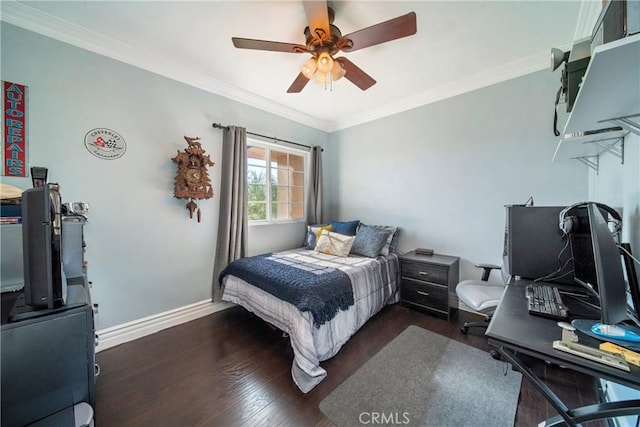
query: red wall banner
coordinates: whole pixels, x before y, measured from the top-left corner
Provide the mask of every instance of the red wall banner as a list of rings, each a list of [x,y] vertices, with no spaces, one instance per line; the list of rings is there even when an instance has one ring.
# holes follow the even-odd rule
[[[2,176],[27,177],[27,112],[27,87],[22,85],[4,81],[2,81],[2,93],[3,105],[2,128],[3,139],[2,160]]]

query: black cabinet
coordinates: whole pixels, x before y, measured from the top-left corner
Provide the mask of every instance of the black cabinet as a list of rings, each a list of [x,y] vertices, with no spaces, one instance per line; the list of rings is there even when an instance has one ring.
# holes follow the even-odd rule
[[[448,320],[458,307],[458,300],[455,292],[455,288],[459,280],[459,257],[436,254],[430,255],[416,255],[414,251],[400,256],[401,272],[401,303],[407,306],[424,310],[430,313]]]
[[[83,279],[70,279],[67,294],[67,306],[72,308],[42,316],[1,325],[1,361],[0,372],[1,378],[2,426],[22,426],[71,408],[77,403],[87,402],[95,409],[95,335],[93,321],[93,312],[88,292]],[[15,303],[20,304],[20,299]]]
[[[22,426],[33,423],[38,426],[74,426],[74,411],[81,407],[84,411],[83,401],[95,409],[95,341],[94,316],[84,262],[83,220],[63,223],[64,243],[67,250],[63,261],[67,282],[65,306],[50,310],[36,311],[25,305],[24,291],[3,292],[1,296],[3,313],[0,340],[1,425],[5,427]]]

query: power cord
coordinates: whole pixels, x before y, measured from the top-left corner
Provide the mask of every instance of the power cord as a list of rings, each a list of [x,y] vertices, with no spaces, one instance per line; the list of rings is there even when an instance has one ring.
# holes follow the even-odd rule
[[[574,272],[573,268],[563,274],[559,276],[556,275],[561,272],[564,268],[566,268],[573,259],[574,258],[569,258],[560,268],[555,271],[548,274],[542,277],[535,279],[534,282],[537,282],[547,280],[555,280],[566,276]]]
[[[564,277],[573,272],[573,268],[569,271],[558,277],[553,277],[558,273],[562,272],[573,259],[571,256],[564,264],[561,264],[561,259],[562,255],[569,246],[569,239],[566,239],[565,244],[558,254],[557,257],[559,268],[554,271],[549,273],[542,277],[535,279],[534,282],[537,282],[545,280],[553,280],[558,279]]]

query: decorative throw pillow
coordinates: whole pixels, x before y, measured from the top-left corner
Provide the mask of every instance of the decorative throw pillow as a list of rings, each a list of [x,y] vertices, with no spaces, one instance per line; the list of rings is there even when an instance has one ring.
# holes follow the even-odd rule
[[[386,243],[380,251],[380,255],[386,256],[390,253],[397,252],[398,227],[394,226],[376,225],[370,225],[368,226],[380,230],[384,230],[391,231],[391,233],[388,237]],[[362,227],[365,224],[361,224]]]
[[[314,249],[317,241],[317,237],[319,237],[322,230],[332,231],[332,225],[320,224],[319,225],[307,226],[307,233],[305,241],[305,245],[304,245],[306,249]]]
[[[316,246],[314,250],[323,253],[343,257],[347,257],[355,240],[355,236],[348,236],[338,233],[330,232],[326,230],[322,230],[320,237],[318,238]]]
[[[375,258],[379,256],[383,248],[386,244],[393,230],[378,229],[363,224],[359,228],[356,234],[354,243],[351,249],[351,253],[361,255],[366,257]]]
[[[339,222],[335,221],[331,221],[330,224],[332,227],[331,231],[342,234],[350,236],[356,235],[356,231],[360,223],[360,220],[352,220],[354,221]]]

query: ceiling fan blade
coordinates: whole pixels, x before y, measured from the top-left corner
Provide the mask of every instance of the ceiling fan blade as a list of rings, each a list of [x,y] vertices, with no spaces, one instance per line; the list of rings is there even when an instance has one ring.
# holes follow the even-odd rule
[[[335,58],[340,64],[346,72],[344,77],[349,80],[362,90],[366,90],[375,84],[377,84],[375,80],[345,57]]]
[[[417,32],[416,15],[414,11],[410,13],[360,30],[350,34],[343,36],[343,39],[349,39],[353,43],[352,47],[346,47],[341,50],[349,52],[368,47],[383,43],[415,34]]]
[[[287,93],[297,93],[301,92],[304,87],[305,87],[309,80],[301,73],[299,73],[299,74],[294,81],[287,91]]]
[[[233,37],[232,42],[236,48],[272,51],[295,53],[300,53],[307,52],[306,46],[297,44],[278,42],[241,38]]]
[[[330,35],[329,22],[328,6],[326,1],[304,1],[303,3],[305,12],[311,33],[311,34],[316,35],[315,29],[321,29],[327,37]]]

